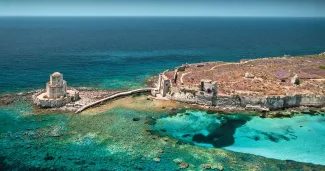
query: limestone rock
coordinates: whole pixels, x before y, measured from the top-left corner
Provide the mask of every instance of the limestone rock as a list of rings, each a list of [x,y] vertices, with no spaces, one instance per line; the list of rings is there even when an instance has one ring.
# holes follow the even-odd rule
[[[250,73],[245,73],[244,77],[247,78],[254,78],[256,76]]]

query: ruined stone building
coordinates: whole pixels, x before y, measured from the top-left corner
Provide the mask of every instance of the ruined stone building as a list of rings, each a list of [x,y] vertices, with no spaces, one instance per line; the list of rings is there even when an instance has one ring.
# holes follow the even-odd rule
[[[171,82],[164,74],[159,74],[158,82],[157,84],[157,88],[152,90],[152,95],[155,96],[160,96],[165,97],[169,91],[170,90]]]

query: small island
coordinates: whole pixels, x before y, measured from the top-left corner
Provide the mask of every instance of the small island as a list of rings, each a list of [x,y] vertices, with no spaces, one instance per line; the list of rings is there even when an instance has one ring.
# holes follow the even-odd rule
[[[325,107],[325,72],[324,68],[325,60],[325,55],[323,54],[306,56],[266,58],[247,60],[242,60],[239,62],[208,62],[193,64],[184,64],[172,70],[168,70],[160,74],[156,80],[155,87],[152,92],[152,95],[159,99],[171,100],[185,103],[196,104],[214,109],[229,110],[229,109],[242,110],[269,111],[280,110],[288,108],[305,107],[313,107],[320,108]]]

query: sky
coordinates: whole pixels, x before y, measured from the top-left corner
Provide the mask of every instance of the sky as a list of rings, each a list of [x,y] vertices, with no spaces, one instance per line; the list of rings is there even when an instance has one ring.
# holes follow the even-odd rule
[[[218,16],[223,17],[227,16],[236,17],[325,17],[325,0],[0,0],[0,16],[210,16]]]

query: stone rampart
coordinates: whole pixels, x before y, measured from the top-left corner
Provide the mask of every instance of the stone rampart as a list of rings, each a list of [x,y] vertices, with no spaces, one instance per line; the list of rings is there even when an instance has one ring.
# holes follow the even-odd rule
[[[171,100],[186,103],[204,105],[208,106],[227,107],[234,107],[247,108],[247,106],[260,106],[261,109],[274,110],[278,110],[286,108],[290,108],[302,106],[311,107],[325,107],[325,96],[307,95],[302,95],[286,96],[282,97],[278,96],[256,97],[252,96],[241,96],[237,95],[229,96],[214,96],[211,94],[202,91],[190,90],[192,89],[177,88],[173,87],[167,95],[166,97]],[[215,105],[212,103],[215,102]]]

